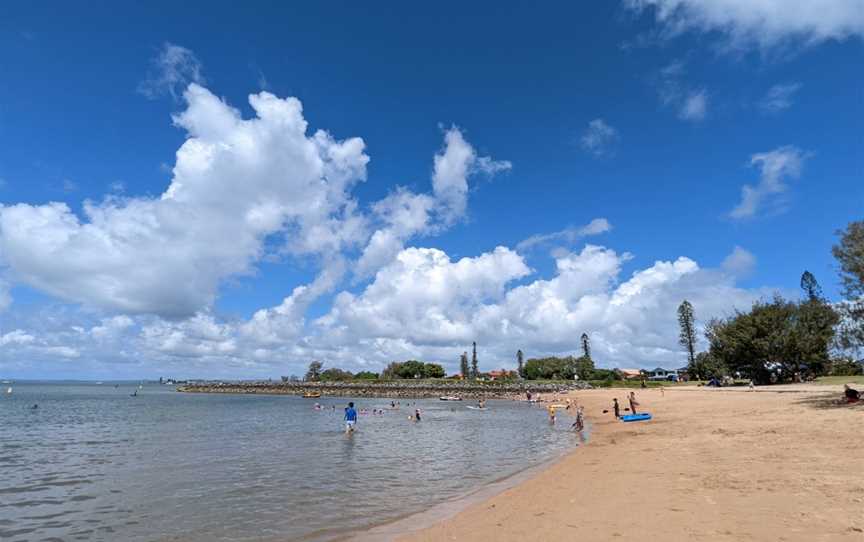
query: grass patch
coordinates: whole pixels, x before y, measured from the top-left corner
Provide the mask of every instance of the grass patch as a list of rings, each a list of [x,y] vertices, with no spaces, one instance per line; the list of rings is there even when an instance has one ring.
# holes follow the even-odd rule
[[[827,385],[842,385],[848,383],[852,383],[864,385],[864,375],[857,375],[855,376],[828,376],[818,377],[815,382],[816,384]]]

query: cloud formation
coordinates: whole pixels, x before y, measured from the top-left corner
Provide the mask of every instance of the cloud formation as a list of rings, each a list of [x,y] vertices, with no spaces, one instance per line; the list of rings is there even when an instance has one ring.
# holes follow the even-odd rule
[[[165,42],[155,57],[151,61],[151,65],[146,78],[138,85],[138,92],[151,100],[167,94],[177,100],[190,83],[194,83],[204,86],[206,82],[203,76],[201,63],[192,51],[184,47],[169,42]]]
[[[777,0],[625,0],[625,6],[641,12],[646,10],[671,36],[690,31],[722,34],[728,46],[739,49],[755,46],[764,50],[793,41],[808,46],[831,40],[841,41],[848,38],[864,36],[864,12],[860,0],[817,0],[799,1]]]
[[[76,357],[89,364],[106,364],[119,373],[143,360],[180,375],[259,376],[300,373],[312,358],[353,370],[380,369],[389,361],[413,358],[442,362],[452,373],[458,369],[458,355],[474,341],[479,343],[481,368],[513,367],[517,348],[530,357],[552,354],[566,355],[578,351],[581,333],[589,333],[595,358],[603,366],[684,365],[684,354],[677,345],[676,308],[685,297],[693,303],[700,322],[745,308],[768,291],[745,290],[734,286],[739,269],[704,269],[687,257],[657,262],[622,276],[632,255],[589,244],[578,251],[559,253],[551,278],[538,277],[517,252],[505,247],[455,261],[440,249],[407,247],[376,273],[374,280],[359,292],[339,292],[327,314],[311,322],[304,322],[304,302],[315,288],[330,288],[329,283],[300,286],[277,308],[260,311],[247,321],[229,321],[204,310],[187,319],[171,321],[149,316],[99,318],[89,325],[71,324],[64,318],[32,330],[22,326],[0,336],[0,361],[13,366],[19,358],[36,359],[49,364]],[[729,261],[741,261],[743,253],[737,249]],[[71,322],[93,318],[79,312]]]
[[[602,157],[614,154],[615,147],[620,139],[620,135],[618,130],[605,122],[602,118],[598,118],[589,122],[587,127],[580,139],[580,146],[587,152],[596,157]]]
[[[722,262],[722,269],[731,275],[738,278],[742,278],[750,275],[755,268],[756,264],[756,258],[752,253],[741,247],[736,245],[733,250]]]
[[[85,202],[83,219],[78,217],[65,203],[0,205],[0,264],[8,268],[10,278],[65,300],[131,314],[150,313],[166,317],[184,317],[211,306],[222,279],[251,272],[263,253],[264,240],[274,234],[284,232],[287,249],[301,254],[333,253],[366,239],[349,192],[354,184],[365,179],[367,161],[362,139],[337,140],[322,130],[308,136],[300,102],[294,98],[280,99],[266,92],[250,95],[249,102],[257,116],[248,119],[206,89],[193,83],[184,94],[187,109],[174,116],[174,123],[189,135],[177,153],[171,184],[159,198],[132,198],[108,197],[102,202]]]
[[[802,85],[797,83],[792,83],[778,84],[771,87],[758,105],[763,112],[769,114],[775,114],[787,109],[792,106],[795,96]]]
[[[473,147],[465,139],[460,129],[454,126],[445,131],[443,148],[433,157],[432,194],[415,193],[404,187],[399,187],[384,199],[373,204],[373,215],[379,225],[372,235],[354,269],[356,279],[366,279],[383,265],[390,262],[403,247],[406,241],[416,235],[427,235],[437,233],[464,218],[467,206],[469,187],[469,178],[478,174],[490,176],[512,169],[510,161],[499,161],[487,156],[479,156]]]
[[[686,66],[683,60],[676,60],[659,70],[655,78],[655,85],[661,104],[676,111],[677,117],[682,120],[696,122],[704,120],[707,115],[709,99],[706,88],[696,88],[685,82]]]
[[[611,230],[612,226],[606,218],[595,218],[589,223],[583,226],[577,227],[569,227],[556,232],[545,234],[535,234],[517,244],[516,247],[517,251],[522,252],[528,251],[539,246],[555,242],[562,242],[571,244],[582,238],[607,232]]]
[[[788,190],[787,179],[796,179],[800,177],[801,171],[806,155],[799,149],[793,146],[783,146],[769,152],[753,154],[749,165],[760,168],[760,179],[756,185],[744,185],[741,190],[741,201],[730,213],[730,217],[734,219],[746,219],[754,217],[768,205],[776,211],[782,210],[783,199],[782,195]]]

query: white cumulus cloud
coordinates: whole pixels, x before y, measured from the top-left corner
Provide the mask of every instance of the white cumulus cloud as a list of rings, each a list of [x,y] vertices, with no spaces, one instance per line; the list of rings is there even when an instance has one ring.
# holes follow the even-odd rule
[[[735,246],[732,252],[723,260],[722,267],[726,272],[736,277],[746,277],[753,271],[756,265],[756,258],[752,253],[739,246]]]
[[[354,269],[355,278],[361,279],[369,277],[379,268],[392,260],[404,247],[406,241],[415,235],[432,234],[439,232],[465,217],[468,202],[469,180],[472,176],[479,174],[490,176],[512,169],[512,164],[508,161],[495,160],[487,156],[479,156],[471,144],[467,141],[459,128],[453,126],[445,132],[443,149],[433,157],[432,194],[415,193],[401,186],[392,193],[372,206],[373,215],[380,225],[373,233]]]
[[[250,95],[249,102],[257,116],[248,119],[204,88],[192,83],[184,94],[187,108],[173,117],[175,124],[189,135],[177,152],[172,181],[160,198],[108,198],[99,203],[85,202],[83,218],[78,216],[65,203],[0,205],[0,265],[8,268],[8,277],[66,300],[128,313],[153,313],[168,317],[187,316],[211,306],[223,278],[251,272],[262,255],[264,240],[275,233],[284,233],[289,251],[324,255],[364,241],[366,234],[349,193],[353,185],[365,179],[368,159],[361,138],[337,140],[322,130],[308,136],[300,102],[293,98],[281,99],[266,92]]]

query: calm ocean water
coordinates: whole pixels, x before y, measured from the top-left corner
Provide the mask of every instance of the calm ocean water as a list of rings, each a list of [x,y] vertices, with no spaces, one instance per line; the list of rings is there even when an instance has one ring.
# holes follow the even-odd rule
[[[579,442],[564,422],[551,429],[544,411],[521,403],[490,401],[488,411],[468,410],[464,404],[425,400],[415,401],[424,414],[422,423],[409,423],[407,407],[380,415],[361,415],[355,436],[343,435],[342,410],[348,398],[321,399],[324,411],[313,411],[314,400],[283,396],[210,395],[177,393],[169,386],[147,385],[133,398],[134,384],[14,383],[12,395],[0,394],[0,540],[103,540],[107,541],[216,540],[326,540],[334,535],[416,512],[553,457]],[[388,407],[387,399],[354,399],[358,407]]]

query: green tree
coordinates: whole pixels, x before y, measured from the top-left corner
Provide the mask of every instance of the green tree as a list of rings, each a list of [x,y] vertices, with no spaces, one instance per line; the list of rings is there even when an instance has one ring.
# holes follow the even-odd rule
[[[814,275],[805,269],[801,277],[800,286],[804,292],[808,300],[819,300],[823,299],[822,291]]]
[[[708,380],[712,378],[719,378],[726,375],[727,371],[722,363],[708,352],[700,352],[695,357],[693,363],[688,364],[687,371],[689,377],[693,380]]]
[[[303,380],[312,382],[320,380],[321,372],[323,367],[323,363],[319,361],[312,361],[309,365],[308,369]]]
[[[696,339],[695,324],[695,320],[693,308],[689,301],[685,300],[678,306],[679,336],[679,344],[686,350],[688,357],[688,365],[692,365],[695,360]]]
[[[575,366],[575,372],[580,380],[590,380],[595,369],[593,360],[589,357],[583,355],[575,360],[574,364]]]
[[[479,377],[479,372],[477,354],[476,342],[473,342],[473,349],[471,365],[471,378],[476,379]]]
[[[323,382],[324,381],[347,381],[353,379],[353,375],[351,372],[347,371],[337,368],[330,368],[321,372],[319,379]]]
[[[424,363],[424,372],[423,374],[424,378],[444,378],[446,375],[444,368],[441,365],[433,363]]]
[[[849,357],[842,357],[831,361],[832,362],[830,374],[833,376],[852,376],[864,374],[864,364],[857,362]]]
[[[531,380],[545,379],[558,380],[572,380],[577,371],[577,359],[570,356],[563,358],[555,357],[551,357],[527,360],[524,366],[525,374],[525,378]]]
[[[396,376],[403,379],[423,378],[425,375],[425,366],[423,362],[415,360],[407,360],[409,361],[402,362]]]
[[[470,372],[468,359],[467,352],[463,352],[460,359],[460,371],[463,378],[466,379],[470,377],[469,370]]]
[[[756,301],[749,312],[738,312],[726,320],[714,320],[705,328],[710,347],[709,354],[732,373],[740,373],[760,383],[792,380],[796,374],[803,376],[823,374],[830,365],[829,351],[834,338],[835,328],[839,320],[837,313],[827,304],[819,300],[796,303],[777,296],[770,301]]]
[[[521,350],[517,350],[516,356],[517,360],[517,372],[520,378],[524,378],[524,365],[523,352]]]
[[[381,376],[382,379],[390,380],[400,378],[399,373],[401,369],[401,363],[397,362],[392,362],[382,371]]]
[[[374,372],[368,371],[360,371],[354,375],[354,378],[360,380],[376,380],[379,378],[379,374]]]
[[[583,353],[583,357],[591,359],[590,344],[590,340],[588,334],[583,332],[581,336],[581,344]]]
[[[845,300],[838,307],[842,315],[842,322],[840,332],[840,345],[845,348],[858,348],[864,346],[864,221],[856,221],[848,224],[845,230],[836,232],[840,237],[839,243],[832,247],[832,253],[840,265],[839,271],[842,288],[841,293]]]

